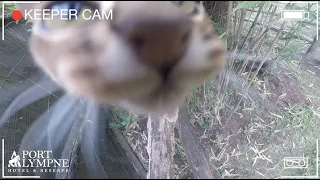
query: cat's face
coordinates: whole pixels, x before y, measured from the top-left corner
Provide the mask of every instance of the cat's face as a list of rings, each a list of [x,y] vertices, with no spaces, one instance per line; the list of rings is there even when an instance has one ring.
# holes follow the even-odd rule
[[[214,33],[214,28],[210,20],[199,3],[194,2],[146,1],[120,2],[112,1],[88,1],[78,2],[56,1],[46,2],[42,1],[38,4],[20,4],[20,10],[29,9],[77,9],[79,14],[76,19],[66,21],[57,16],[54,20],[43,21],[39,20],[33,21],[33,32],[30,42],[30,50],[37,64],[55,80],[59,85],[72,94],[83,97],[94,99],[99,102],[120,105],[139,113],[157,112],[161,113],[172,110],[183,103],[187,94],[194,88],[219,71],[224,63],[225,48]],[[85,20],[83,15],[89,19],[97,9],[97,15],[104,16],[104,20],[96,16],[95,20]],[[84,9],[91,9],[91,14],[85,14]],[[112,18],[106,18],[111,9]]]

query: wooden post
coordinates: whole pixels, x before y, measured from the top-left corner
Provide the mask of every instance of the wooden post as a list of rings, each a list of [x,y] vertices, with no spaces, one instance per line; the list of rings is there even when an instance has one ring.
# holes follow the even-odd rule
[[[173,158],[175,150],[174,131],[175,123],[178,118],[178,108],[176,111],[170,114],[163,115],[159,116],[150,115],[148,118],[148,144],[147,149],[149,156],[149,167],[147,177],[149,179],[170,179],[174,176]]]

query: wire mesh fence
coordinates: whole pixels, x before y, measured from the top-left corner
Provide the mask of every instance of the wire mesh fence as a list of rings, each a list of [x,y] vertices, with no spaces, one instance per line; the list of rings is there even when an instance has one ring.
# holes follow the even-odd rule
[[[28,52],[27,43],[30,33],[31,26],[24,23],[12,23],[5,27],[5,40],[0,42],[0,116],[5,115],[5,110],[9,111],[10,118],[5,120],[1,120],[0,138],[4,140],[1,150],[4,159],[0,160],[2,166],[1,171],[2,176],[39,176],[42,178],[109,178],[141,178],[134,168],[127,156],[127,154],[116,139],[112,139],[110,133],[107,128],[107,115],[104,109],[97,109],[102,112],[100,124],[92,129],[91,125],[86,124],[86,111],[82,111],[85,106],[82,102],[74,100],[74,104],[70,104],[72,97],[65,96],[64,92],[59,90],[53,82],[35,64]],[[83,154],[86,148],[92,149],[102,147],[103,143],[103,151],[95,152],[90,162],[83,158]],[[49,119],[58,119],[59,114],[67,113],[70,108],[80,108],[73,111],[73,118],[67,119],[60,118],[60,122],[53,122]],[[30,94],[35,96],[42,94],[40,98],[34,102],[31,101],[32,97],[25,97],[17,100],[20,94],[28,91],[32,87],[36,89]],[[88,139],[88,136],[83,136],[83,132],[89,134],[94,131],[100,133],[99,139]],[[80,140],[90,141],[93,144],[87,143],[81,149]],[[20,161],[14,161],[16,157],[20,157]],[[54,85],[57,91],[51,92]],[[68,110],[63,110],[67,106],[71,106]],[[15,106],[10,106],[11,103],[15,101]],[[58,131],[51,131],[52,126]],[[32,103],[26,106],[27,101]],[[23,154],[28,151],[30,154]],[[51,166],[56,163],[56,167]],[[51,164],[50,167],[45,167]]]

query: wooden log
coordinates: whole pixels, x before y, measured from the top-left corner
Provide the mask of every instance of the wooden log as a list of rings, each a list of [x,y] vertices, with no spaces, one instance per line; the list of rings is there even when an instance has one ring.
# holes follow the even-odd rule
[[[185,152],[187,157],[188,162],[190,166],[195,177],[195,178],[202,179],[220,179],[221,177],[220,173],[219,172],[215,166],[210,161],[210,159],[208,155],[205,151],[201,144],[200,145],[199,139],[193,130],[192,124],[189,119],[187,112],[185,108],[181,108],[179,114],[179,118],[177,122],[177,127],[180,139]]]
[[[173,178],[174,173],[173,160],[175,143],[174,138],[174,129],[175,123],[178,118],[178,109],[174,112],[169,114],[161,115],[150,115],[148,118],[148,144],[147,149],[149,156],[149,167],[147,177],[149,179],[169,179]]]
[[[81,139],[81,135],[83,131],[84,127],[84,119],[78,119],[78,121],[75,121],[70,134],[69,135],[68,139],[66,144],[68,144],[63,150],[61,159],[68,159],[69,163],[69,165],[66,171],[57,171],[56,176],[55,174],[55,179],[74,179],[76,175],[77,164],[78,158],[79,148]]]
[[[147,177],[147,173],[142,164],[136,156],[128,143],[123,135],[120,130],[114,128],[112,131],[114,135],[115,136],[110,136],[110,138],[116,139],[121,146],[125,151],[128,158],[133,167],[140,176],[143,180],[144,179]]]

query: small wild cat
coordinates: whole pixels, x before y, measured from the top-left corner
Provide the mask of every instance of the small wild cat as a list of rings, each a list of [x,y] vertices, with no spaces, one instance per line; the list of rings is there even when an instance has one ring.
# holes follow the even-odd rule
[[[76,9],[79,14],[78,19],[62,20],[58,17],[51,20],[33,20],[33,31],[30,41],[30,50],[37,64],[60,86],[73,95],[93,99],[98,102],[122,106],[137,113],[162,113],[170,111],[181,105],[190,91],[218,72],[224,66],[225,47],[216,35],[212,24],[202,5],[198,2],[192,1],[188,2],[178,1],[127,1],[84,1],[80,2],[66,1],[43,1],[37,4],[18,4],[18,8],[22,11],[34,9]],[[83,20],[80,15],[85,9],[98,10],[99,12],[112,10],[112,19],[106,20]]]

